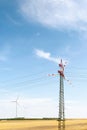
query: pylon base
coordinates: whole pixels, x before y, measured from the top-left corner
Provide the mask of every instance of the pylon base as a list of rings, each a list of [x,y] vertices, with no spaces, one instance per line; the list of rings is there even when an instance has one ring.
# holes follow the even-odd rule
[[[65,130],[65,120],[58,120],[58,130]]]

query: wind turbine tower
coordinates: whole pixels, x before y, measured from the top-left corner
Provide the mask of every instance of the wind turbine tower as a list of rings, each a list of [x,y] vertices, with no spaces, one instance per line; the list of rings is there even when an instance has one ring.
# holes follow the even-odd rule
[[[59,90],[59,125],[58,126],[60,130],[64,130],[65,128],[65,116],[64,103],[64,77],[65,79],[64,73],[64,69],[65,65],[63,63],[61,58],[61,62],[59,64],[60,70],[58,70],[58,71],[60,78],[60,82],[59,87],[60,85]]]
[[[18,97],[15,99],[17,100],[11,101],[15,103],[16,107],[16,119],[18,116],[18,101],[19,97]]]

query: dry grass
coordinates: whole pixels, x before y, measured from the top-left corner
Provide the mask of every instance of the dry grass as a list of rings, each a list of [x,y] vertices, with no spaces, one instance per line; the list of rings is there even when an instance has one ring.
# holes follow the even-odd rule
[[[55,120],[26,120],[24,121],[0,121],[0,130],[59,130],[58,127],[58,122]],[[65,130],[87,130],[87,120],[85,119],[81,119],[83,120],[66,120],[66,126]]]

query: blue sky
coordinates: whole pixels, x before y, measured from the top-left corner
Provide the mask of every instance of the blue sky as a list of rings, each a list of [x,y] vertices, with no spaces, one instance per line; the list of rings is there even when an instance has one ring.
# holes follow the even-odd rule
[[[59,86],[59,76],[55,77],[48,77],[48,75],[53,73],[57,74],[58,68],[59,70],[58,64],[61,57],[63,60],[68,62],[65,71],[65,76],[71,81],[71,85],[66,81],[64,82],[65,92],[65,104],[66,118],[87,118],[87,105],[86,101],[87,97],[87,86],[86,88],[87,80],[86,82],[87,74],[87,63],[86,59],[87,51],[87,8],[86,9],[87,2],[86,0],[82,1],[68,0],[67,1],[61,0],[29,0],[0,0],[0,109],[0,118],[15,117],[15,103],[10,102],[16,100],[17,97],[19,97],[18,101],[20,105],[18,108],[18,116],[31,117],[29,118],[36,117],[57,117],[58,113],[58,106],[59,92],[58,94]]]

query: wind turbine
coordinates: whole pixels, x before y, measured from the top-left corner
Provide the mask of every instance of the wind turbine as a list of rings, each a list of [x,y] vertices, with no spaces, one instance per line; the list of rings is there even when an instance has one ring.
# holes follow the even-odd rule
[[[11,102],[15,103],[16,107],[16,119],[18,116],[18,105],[19,105],[18,101],[19,97],[17,97],[16,100],[15,100]]]

